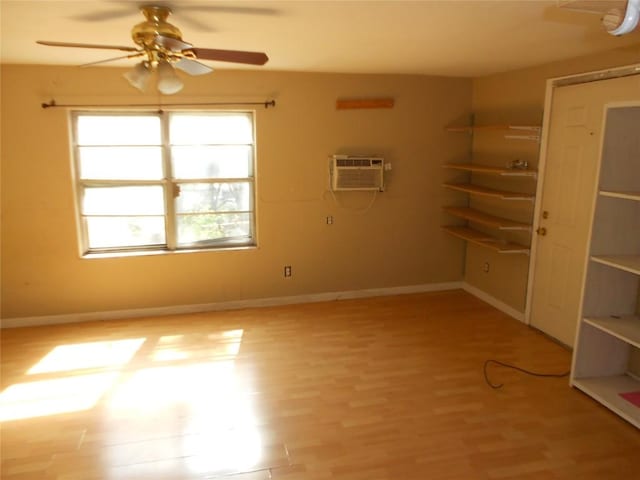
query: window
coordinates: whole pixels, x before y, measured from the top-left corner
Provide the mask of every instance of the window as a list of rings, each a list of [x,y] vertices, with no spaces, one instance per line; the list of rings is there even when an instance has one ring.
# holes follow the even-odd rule
[[[74,148],[79,216],[83,253],[120,251],[169,250],[246,246],[255,244],[254,181],[254,116],[248,112],[198,112],[128,113],[74,112]]]

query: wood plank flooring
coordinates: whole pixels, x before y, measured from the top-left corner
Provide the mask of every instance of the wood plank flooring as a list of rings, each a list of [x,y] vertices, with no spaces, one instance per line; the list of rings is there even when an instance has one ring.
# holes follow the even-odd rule
[[[245,310],[7,330],[2,331],[2,390],[0,398],[2,420],[2,479],[7,480],[165,480],[224,478],[238,480],[599,479],[638,478],[640,470],[640,432],[569,385],[567,378],[536,378],[495,366],[489,368],[491,380],[505,385],[496,391],[485,384],[481,367],[489,357],[541,372],[568,371],[571,353],[550,340],[462,291],[453,291]]]

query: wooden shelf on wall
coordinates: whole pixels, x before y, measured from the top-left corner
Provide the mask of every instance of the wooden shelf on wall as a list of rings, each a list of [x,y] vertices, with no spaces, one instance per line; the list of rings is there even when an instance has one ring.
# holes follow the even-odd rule
[[[466,241],[492,250],[499,253],[523,253],[528,254],[530,249],[528,247],[518,244],[510,242],[506,242],[468,227],[458,226],[442,226],[443,230],[450,234]]]
[[[501,230],[513,230],[530,231],[532,227],[528,224],[514,221],[482,212],[468,207],[458,207],[448,206],[443,208],[444,211],[449,214],[472,222],[484,225]]]
[[[467,163],[469,164],[447,164],[443,165],[444,168],[487,174],[504,176],[531,177],[537,177],[537,171],[535,170],[516,168],[498,167]]]
[[[467,193],[474,195],[491,197],[506,200],[523,200],[534,201],[535,196],[531,194],[499,190],[466,183],[455,184],[449,183],[445,183],[443,186],[450,189]]]
[[[541,131],[541,127],[537,125],[524,125],[502,124],[495,125],[485,125],[463,126],[449,126],[445,128],[446,131],[453,132],[465,132],[470,133],[476,131],[522,131],[538,133],[538,135]]]
[[[538,125],[496,124],[498,125],[480,125],[458,126],[451,126],[445,127],[445,130],[449,132],[461,132],[473,134],[474,132],[491,131],[500,131],[505,132],[503,138],[521,140],[531,140],[539,142],[540,140],[542,128]]]

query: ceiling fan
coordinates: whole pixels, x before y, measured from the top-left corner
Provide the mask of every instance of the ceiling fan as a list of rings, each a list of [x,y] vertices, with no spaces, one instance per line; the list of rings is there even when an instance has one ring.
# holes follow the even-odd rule
[[[179,29],[166,20],[172,11],[169,7],[161,5],[142,5],[140,9],[146,20],[132,27],[131,35],[136,47],[48,41],[37,41],[38,44],[50,46],[103,49],[131,52],[125,55],[83,65],[84,66],[94,65],[122,59],[142,57],[142,61],[136,64],[132,70],[124,75],[131,85],[141,90],[146,88],[153,70],[158,72],[158,90],[164,94],[174,94],[182,89],[183,83],[175,72],[174,66],[190,75],[200,75],[210,73],[213,69],[197,60],[211,60],[256,65],[264,65],[269,59],[265,53],[259,52],[198,48],[182,40],[182,35]]]

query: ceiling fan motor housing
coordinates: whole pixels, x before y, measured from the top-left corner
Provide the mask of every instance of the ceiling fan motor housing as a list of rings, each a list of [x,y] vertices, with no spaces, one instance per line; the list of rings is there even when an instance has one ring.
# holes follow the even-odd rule
[[[144,48],[154,50],[159,49],[155,39],[159,35],[176,39],[181,40],[182,36],[181,31],[175,26],[166,21],[167,17],[170,15],[171,11],[168,7],[148,5],[140,8],[146,19],[145,21],[138,24],[132,28],[131,35],[134,42]]]

